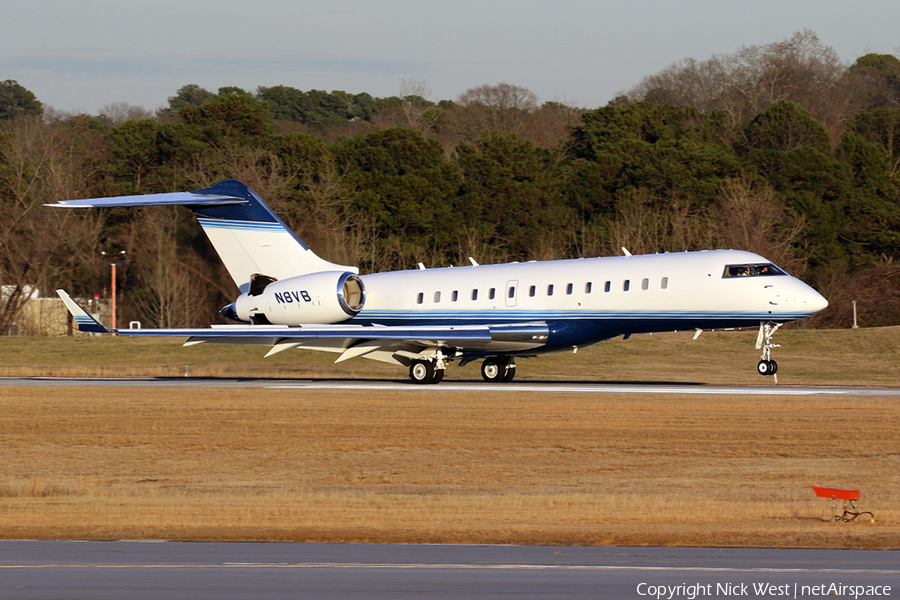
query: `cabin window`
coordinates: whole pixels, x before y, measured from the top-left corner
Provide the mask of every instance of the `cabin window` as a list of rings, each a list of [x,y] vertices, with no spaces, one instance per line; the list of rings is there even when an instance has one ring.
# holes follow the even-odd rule
[[[421,292],[420,292],[417,297],[417,304],[422,304],[424,300],[424,294]]]
[[[472,301],[476,301],[478,298],[478,290],[473,288],[471,296]]]
[[[441,299],[441,293],[440,291],[436,291],[434,294],[433,301],[435,303],[439,303]]]
[[[611,284],[610,280],[605,282],[604,291],[607,293],[611,291]]]
[[[663,277],[661,280],[661,289],[667,289],[668,285],[668,277]]]
[[[571,283],[567,284],[566,293],[567,295],[571,295],[573,292],[573,285],[574,284]]]
[[[644,278],[641,285],[642,289],[642,290],[647,291],[649,288],[649,280],[648,278]]]
[[[547,295],[552,297],[554,289],[554,285],[553,284],[549,284],[547,288]]]
[[[536,286],[532,285],[529,289],[529,295],[530,297],[534,297],[536,293]]]
[[[457,302],[458,300],[458,291],[456,290],[455,289],[452,293],[452,302]]]
[[[508,298],[510,298],[510,299],[515,297],[515,292],[516,288],[514,286],[510,286],[508,289]]]
[[[585,294],[590,294],[592,290],[592,282],[587,282],[585,285]]]
[[[489,299],[493,300],[495,297],[495,288],[490,288],[489,293]]]
[[[623,291],[629,291],[630,287],[630,280],[624,280],[623,289]]]

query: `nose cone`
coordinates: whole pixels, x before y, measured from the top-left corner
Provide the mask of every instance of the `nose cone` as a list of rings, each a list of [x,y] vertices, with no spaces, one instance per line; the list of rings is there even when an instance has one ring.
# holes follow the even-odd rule
[[[769,302],[776,307],[773,312],[792,319],[801,319],[812,316],[826,308],[829,304],[827,300],[813,288],[796,278],[790,278],[769,287],[775,295],[774,300]]]
[[[817,313],[824,309],[829,305],[828,300],[811,287],[807,286],[807,292],[799,299],[802,303],[809,311],[810,315]]]

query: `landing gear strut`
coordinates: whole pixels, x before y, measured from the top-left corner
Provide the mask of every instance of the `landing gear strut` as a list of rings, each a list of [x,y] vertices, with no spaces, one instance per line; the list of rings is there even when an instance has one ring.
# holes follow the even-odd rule
[[[774,344],[772,340],[774,333],[781,327],[782,323],[761,322],[756,347],[763,350],[760,362],[757,367],[760,374],[764,376],[773,375],[777,373],[778,366],[776,362],[771,359],[771,350],[781,346],[778,344]]]
[[[483,361],[481,370],[483,379],[491,383],[512,381],[515,375],[516,367],[514,359],[510,357],[489,357]]]

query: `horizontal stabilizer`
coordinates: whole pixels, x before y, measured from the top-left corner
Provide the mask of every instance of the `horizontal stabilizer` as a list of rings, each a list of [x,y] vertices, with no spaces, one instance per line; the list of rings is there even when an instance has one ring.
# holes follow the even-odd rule
[[[220,206],[242,204],[248,204],[248,200],[242,197],[218,194],[208,194],[193,192],[175,192],[168,193],[127,196],[61,201],[56,204],[47,204],[46,206],[58,207],[81,208],[156,206],[184,206],[203,207]]]
[[[80,331],[95,333],[106,333],[113,332],[116,330],[110,330],[104,327],[95,319],[82,307],[64,290],[58,288],[57,292],[67,308],[72,315]]]
[[[192,191],[62,201],[47,206],[76,208],[131,207],[154,206],[185,206],[193,212],[204,232],[219,255],[237,287],[247,293],[252,275],[261,273],[273,280],[281,280],[302,275],[327,271],[347,271],[358,274],[358,267],[334,264],[319,257],[279,218],[255,191],[237,180],[225,180],[209,187]]]

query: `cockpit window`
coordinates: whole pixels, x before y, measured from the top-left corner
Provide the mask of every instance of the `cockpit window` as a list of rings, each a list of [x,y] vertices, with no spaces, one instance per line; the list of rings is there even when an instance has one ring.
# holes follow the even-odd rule
[[[723,278],[740,277],[770,276],[779,275],[786,275],[786,273],[778,267],[770,263],[763,263],[761,264],[727,265],[724,271]]]
[[[752,265],[758,276],[783,275],[787,275],[787,273],[782,270],[778,267],[773,264],[770,263],[766,264]]]

